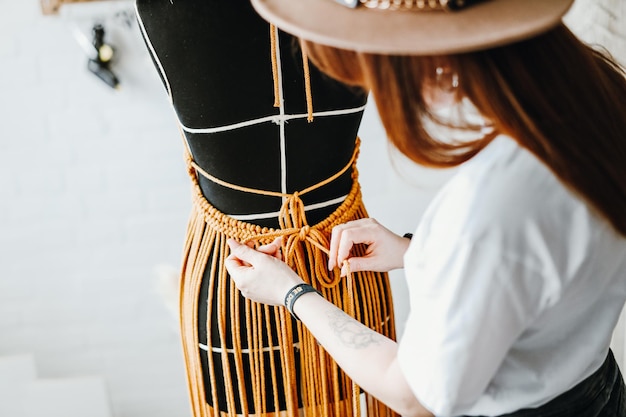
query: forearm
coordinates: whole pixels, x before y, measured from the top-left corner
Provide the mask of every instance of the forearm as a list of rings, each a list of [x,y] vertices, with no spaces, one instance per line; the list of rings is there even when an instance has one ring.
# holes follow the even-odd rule
[[[224,264],[243,295],[258,302],[276,305],[286,302],[289,309],[298,316],[321,345],[325,348],[338,364],[358,385],[391,408],[406,417],[433,417],[430,413],[417,401],[407,383],[398,365],[397,358],[397,344],[353,319],[315,292],[307,292],[301,278],[288,266],[276,258],[255,250],[230,239],[231,253]]]
[[[315,293],[302,295],[294,306],[294,311],[317,340],[329,353],[343,370],[363,389],[405,417],[416,416],[432,416],[415,398],[398,366],[397,357],[397,343],[368,328],[339,309]]]

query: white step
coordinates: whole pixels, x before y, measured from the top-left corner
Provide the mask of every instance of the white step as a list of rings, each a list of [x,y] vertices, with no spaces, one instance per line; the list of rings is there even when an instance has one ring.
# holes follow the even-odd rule
[[[51,379],[39,379],[27,384],[23,397],[24,417],[112,417],[106,386],[103,378],[95,376],[93,377],[78,377]]]
[[[0,385],[7,384],[11,385],[33,380],[37,376],[35,360],[33,354],[19,354],[21,355],[0,356]]]
[[[33,354],[21,354],[0,357],[0,417],[111,417],[112,415],[104,379],[98,376],[55,378],[37,378],[36,364]]]
[[[30,354],[15,355],[0,357],[0,416],[5,417],[25,417],[24,405],[22,400],[26,386],[34,381],[37,375],[34,356]]]

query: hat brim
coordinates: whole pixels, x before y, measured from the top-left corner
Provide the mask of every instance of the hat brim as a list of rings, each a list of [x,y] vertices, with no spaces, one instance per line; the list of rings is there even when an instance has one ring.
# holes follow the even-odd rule
[[[499,46],[536,36],[557,25],[574,0],[486,0],[458,11],[449,12],[437,11],[402,11],[378,10],[361,7],[353,9],[341,5],[332,0],[252,0],[252,4],[261,16],[281,29],[298,37],[318,43],[340,48],[372,53],[391,54],[433,55],[467,52]]]

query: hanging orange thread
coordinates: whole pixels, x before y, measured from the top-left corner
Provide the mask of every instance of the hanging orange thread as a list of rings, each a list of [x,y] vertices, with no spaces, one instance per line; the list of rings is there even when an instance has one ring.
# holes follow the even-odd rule
[[[277,27],[273,25],[270,25],[270,50],[272,70],[274,91],[274,107],[280,107],[281,101],[280,91],[279,70]],[[310,72],[309,61],[305,51],[301,49],[301,53],[302,57],[304,78],[306,103],[307,107],[307,120],[309,123],[314,120],[314,116],[312,94]]]
[[[277,28],[273,25],[269,25],[270,34],[271,62],[273,79],[274,93],[274,102],[273,107],[280,107],[280,91],[279,74],[277,50],[278,49],[277,38]]]
[[[302,57],[305,82],[305,93],[307,108],[307,120],[309,123],[313,121],[313,107],[311,85],[310,73],[309,62],[308,57],[304,49],[301,49],[301,53]]]
[[[193,187],[193,207],[186,240],[181,285],[181,330],[194,417],[219,417],[254,414],[263,416],[273,414],[272,410],[284,410],[286,417],[319,417],[360,416],[360,389],[343,372],[301,323],[294,323],[284,308],[262,305],[242,299],[224,267],[223,262],[229,251],[226,239],[233,238],[243,242],[252,241],[257,245],[271,242],[277,236],[283,236],[285,261],[306,281],[318,289],[324,297],[370,328],[391,338],[396,338],[390,287],[386,274],[371,272],[350,273],[349,279],[341,280],[339,269],[327,271],[329,234],[334,226],[354,219],[367,217],[357,179],[356,152],[341,173],[352,167],[353,186],[343,203],[326,219],[315,225],[307,225],[301,195],[320,186],[315,185],[285,198],[280,216],[281,229],[266,228],[237,220],[218,211],[203,197],[196,175],[201,175],[188,152],[186,160]],[[198,336],[198,305],[201,284],[206,274],[205,269],[208,273],[207,336],[218,329],[219,341],[214,347],[210,335],[207,341],[206,363],[207,381],[203,375]],[[367,417],[393,417],[395,413],[366,394]],[[219,410],[218,385],[225,391],[226,410]],[[355,247],[355,256],[364,255],[364,248]],[[211,385],[208,394],[204,383]],[[207,404],[206,396],[212,405]]]

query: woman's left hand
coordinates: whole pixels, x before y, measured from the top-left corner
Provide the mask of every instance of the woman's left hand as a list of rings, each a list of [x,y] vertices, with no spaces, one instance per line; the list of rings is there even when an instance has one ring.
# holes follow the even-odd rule
[[[229,239],[228,243],[232,252],[225,261],[225,266],[237,287],[245,297],[257,302],[272,305],[283,305],[286,294],[296,285],[303,281],[287,264],[283,262],[270,250],[265,253],[242,244],[233,239]]]

